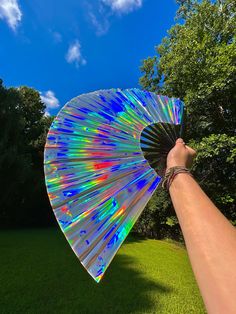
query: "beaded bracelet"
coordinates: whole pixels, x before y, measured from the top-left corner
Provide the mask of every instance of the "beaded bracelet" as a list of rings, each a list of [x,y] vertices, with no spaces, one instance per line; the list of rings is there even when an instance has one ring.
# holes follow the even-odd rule
[[[164,189],[169,190],[171,184],[177,174],[182,173],[188,173],[191,177],[192,175],[189,169],[181,166],[174,166],[176,167],[172,167],[167,170],[164,177],[163,176],[162,184],[162,188],[166,188]]]

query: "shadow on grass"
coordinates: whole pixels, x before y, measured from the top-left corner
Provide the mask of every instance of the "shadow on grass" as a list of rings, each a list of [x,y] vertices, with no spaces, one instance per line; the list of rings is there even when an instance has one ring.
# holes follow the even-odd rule
[[[161,306],[158,302],[158,295],[170,292],[170,288],[146,278],[138,269],[138,261],[126,255],[119,254],[114,259],[101,282],[98,284],[91,278],[66,244],[64,239],[59,236],[58,232],[50,233],[35,235],[31,232],[28,237],[24,236],[24,239],[16,238],[11,250],[7,249],[5,253],[10,258],[0,265],[6,267],[6,271],[3,275],[6,285],[0,288],[3,302],[1,308],[5,309],[4,313],[16,313],[20,312],[35,313],[77,313],[81,314],[86,313],[90,314],[137,313],[158,313]],[[155,293],[155,305],[150,297],[151,293]],[[135,241],[134,237],[130,237],[126,241]],[[17,249],[14,252],[14,246],[19,244]]]
[[[81,300],[79,302],[88,313],[127,313],[146,312],[152,310],[156,313],[158,312],[157,303],[153,304],[150,298],[150,292],[161,293],[168,293],[169,288],[143,277],[141,272],[135,270],[135,264],[133,259],[124,255],[119,254],[115,258],[106,273],[103,280],[99,284],[91,282],[91,280],[86,273],[82,276],[81,272],[77,272],[80,277],[86,284],[77,287],[77,293],[79,297],[83,295],[91,300],[91,303],[84,302]]]

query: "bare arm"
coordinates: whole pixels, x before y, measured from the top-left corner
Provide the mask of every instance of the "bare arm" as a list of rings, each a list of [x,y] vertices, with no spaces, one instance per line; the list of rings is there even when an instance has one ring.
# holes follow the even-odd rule
[[[169,190],[170,194],[184,237],[188,253],[193,270],[206,307],[209,314],[236,314],[236,230],[210,200],[197,183],[192,177],[185,173],[179,173],[174,179]],[[167,159],[167,168],[175,166],[183,166],[188,167],[191,163],[195,153],[192,149],[184,145],[183,141],[180,139],[176,141],[176,145],[170,152]]]

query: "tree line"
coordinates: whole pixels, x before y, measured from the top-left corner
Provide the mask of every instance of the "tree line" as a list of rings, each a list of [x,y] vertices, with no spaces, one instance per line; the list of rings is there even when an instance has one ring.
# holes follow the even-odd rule
[[[1,127],[0,146],[0,184],[1,188],[0,207],[0,227],[7,227],[46,226],[52,224],[53,218],[48,199],[44,182],[43,159],[44,146],[48,129],[52,121],[52,118],[45,116],[45,106],[40,99],[40,95],[36,90],[27,87],[13,88],[5,88],[1,79],[0,81],[0,123]]]
[[[142,62],[140,84],[143,89],[158,93],[181,98],[186,104],[186,128],[185,141],[198,152],[192,171],[198,181],[205,191],[228,219],[236,226],[236,88],[236,0],[209,1],[178,0],[179,7],[176,17],[178,21],[168,32],[168,36],[163,39],[161,44],[156,47],[156,53],[153,57],[149,57]],[[0,225],[4,227],[49,226],[55,222],[45,188],[43,166],[43,153],[47,133],[53,118],[45,115],[45,106],[40,99],[40,95],[36,90],[27,87],[11,88],[6,88],[0,79],[0,123],[1,127],[0,144],[0,184],[1,188],[0,207]],[[170,237],[176,239],[182,238],[177,218],[167,192],[158,188],[136,224],[134,230],[144,235],[159,238]]]
[[[153,57],[149,57],[143,61],[141,68],[143,75],[140,79],[140,84],[144,89],[166,95],[180,98],[185,101],[186,111],[186,124],[185,141],[190,146],[197,150],[197,157],[193,166],[192,172],[204,190],[228,219],[236,226],[236,1],[228,0],[204,1],[186,0],[178,0],[179,7],[176,17],[178,21],[168,32],[168,34],[156,48],[156,53]],[[159,187],[136,225],[136,230],[147,235],[159,237],[174,237],[179,239],[182,237],[176,215],[170,201],[168,194]]]

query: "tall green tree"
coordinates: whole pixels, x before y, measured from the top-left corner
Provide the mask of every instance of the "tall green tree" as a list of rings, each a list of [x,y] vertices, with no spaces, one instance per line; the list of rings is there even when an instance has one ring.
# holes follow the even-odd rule
[[[6,89],[0,80],[0,122],[1,126],[0,147],[0,184],[1,188],[0,209],[0,224],[12,226],[35,225],[46,224],[51,221],[49,206],[44,183],[43,166],[43,152],[47,132],[52,119],[44,116],[45,106],[41,100],[38,92],[31,88],[25,87]]]
[[[213,1],[205,0],[201,2],[195,1],[177,1],[181,4],[177,15],[182,17],[183,24],[178,23],[169,30],[168,36],[163,39],[161,44],[156,47],[157,55],[144,60],[141,70],[144,74],[140,79],[141,86],[146,89],[166,94],[172,96],[179,97],[185,101],[188,117],[187,121],[188,125],[188,136],[201,138],[212,133],[225,133],[235,135],[236,114],[236,1],[229,0]]]
[[[193,170],[198,180],[209,195],[229,219],[236,223],[234,214],[236,198],[236,182],[234,176],[236,172],[235,154],[236,144],[235,136],[236,132],[236,0],[218,0],[214,1],[206,0],[201,1],[191,0],[178,0],[179,7],[176,18],[180,21],[168,31],[168,36],[163,39],[161,44],[156,47],[156,55],[143,61],[141,68],[143,75],[140,79],[141,86],[145,89],[170,96],[181,98],[185,102],[187,114],[186,120],[187,124],[185,140],[189,140],[192,145],[199,151],[198,157]],[[162,197],[158,197],[157,191],[157,200],[156,211],[161,203],[165,209],[165,202]],[[146,211],[152,211],[149,204]],[[168,209],[164,213],[168,218]]]

